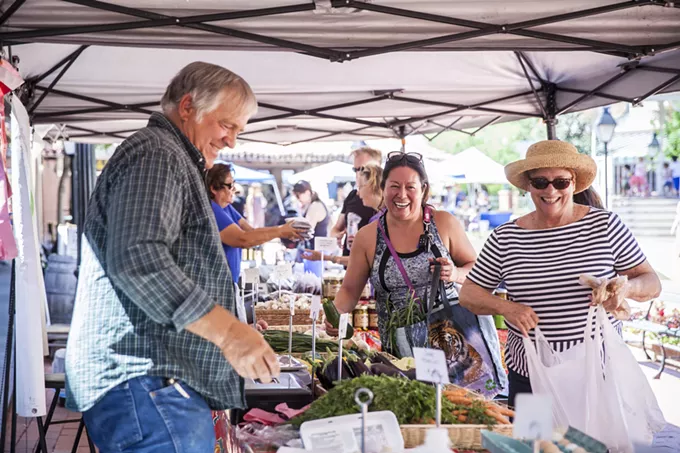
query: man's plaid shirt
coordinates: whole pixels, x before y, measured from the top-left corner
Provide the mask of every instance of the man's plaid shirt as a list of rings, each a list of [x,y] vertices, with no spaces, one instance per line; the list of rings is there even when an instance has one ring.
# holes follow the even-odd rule
[[[147,126],[123,142],[118,148],[98,179],[88,207],[82,245],[82,260],[72,323],[68,341],[66,363],[68,407],[78,411],[87,411],[109,390],[134,377],[149,375],[180,379],[201,394],[213,409],[244,407],[243,383],[215,345],[187,331],[185,327],[205,315],[218,303],[233,313],[235,305],[232,280],[222,247],[204,182],[204,158],[185,136],[163,115],[154,112]]]

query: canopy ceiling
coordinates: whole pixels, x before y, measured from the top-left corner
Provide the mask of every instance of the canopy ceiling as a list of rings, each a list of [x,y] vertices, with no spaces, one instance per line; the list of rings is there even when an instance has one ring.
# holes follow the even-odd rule
[[[244,77],[255,90],[261,107],[241,138],[246,141],[287,144],[313,140],[352,140],[401,136],[416,133],[429,133],[431,137],[443,130],[465,130],[467,134],[493,123],[529,117],[543,118],[551,125],[556,115],[621,101],[638,103],[650,96],[680,90],[680,5],[658,1],[583,0],[556,2],[537,0],[429,0],[322,1],[262,0],[254,4],[243,0],[130,0],[107,3],[93,0],[17,0],[5,3],[0,23],[0,40],[19,58],[19,71],[29,81],[26,99],[35,124],[55,124],[47,136],[55,139],[61,134],[79,141],[119,141],[145,124],[173,75],[190,61],[201,60],[223,65]]]

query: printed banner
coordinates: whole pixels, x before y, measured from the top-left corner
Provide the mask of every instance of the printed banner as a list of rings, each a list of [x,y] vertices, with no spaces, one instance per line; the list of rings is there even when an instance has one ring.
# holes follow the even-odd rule
[[[43,359],[45,350],[44,343],[46,338],[45,319],[46,295],[40,257],[40,250],[34,200],[33,187],[30,172],[30,147],[31,139],[29,119],[26,109],[16,96],[11,97],[11,159],[13,196],[12,201],[14,232],[18,253],[15,263],[16,311],[16,345],[17,355],[15,359],[17,376],[16,384],[17,396],[17,414],[24,417],[46,416],[46,409]]]

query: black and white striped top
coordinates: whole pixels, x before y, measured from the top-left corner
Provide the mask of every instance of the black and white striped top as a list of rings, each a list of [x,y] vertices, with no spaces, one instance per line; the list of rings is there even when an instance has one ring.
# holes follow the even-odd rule
[[[468,277],[471,281],[489,290],[496,289],[501,282],[505,283],[509,299],[532,307],[540,319],[539,326],[554,350],[561,352],[583,341],[591,289],[580,285],[578,281],[580,274],[589,274],[599,277],[613,278],[620,272],[633,268],[643,263],[646,259],[632,234],[615,213],[592,208],[584,218],[565,226],[541,230],[529,230],[521,228],[513,221],[500,226],[492,232]],[[506,350],[506,363],[508,368],[523,376],[529,377],[520,330],[508,323],[509,332]],[[622,324],[610,317],[619,332]]]

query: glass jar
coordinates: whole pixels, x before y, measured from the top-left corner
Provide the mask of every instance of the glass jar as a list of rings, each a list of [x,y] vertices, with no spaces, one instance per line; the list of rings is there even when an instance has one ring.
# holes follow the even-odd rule
[[[354,323],[353,324],[354,328],[360,330],[368,330],[369,326],[369,319],[368,306],[363,305],[356,308],[353,312]]]

